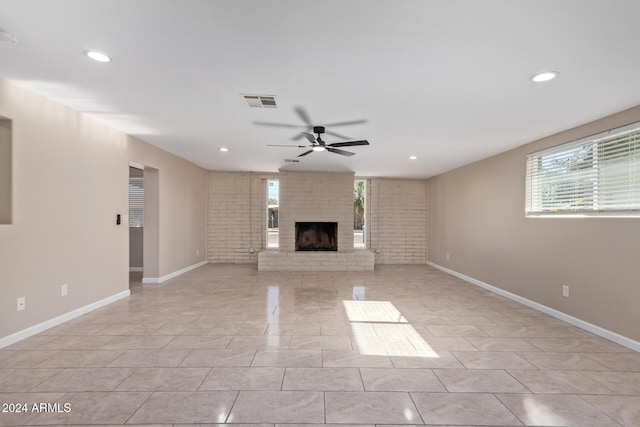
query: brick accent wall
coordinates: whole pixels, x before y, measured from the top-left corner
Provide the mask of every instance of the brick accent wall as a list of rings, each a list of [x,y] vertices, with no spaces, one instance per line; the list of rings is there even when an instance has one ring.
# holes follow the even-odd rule
[[[281,171],[281,173],[209,172],[208,249],[208,262],[213,263],[237,263],[258,264],[258,253],[266,247],[266,179],[280,179],[280,252],[295,253],[294,231],[295,221],[324,221],[339,222],[338,238],[339,252],[353,253],[353,173],[338,173]],[[427,191],[426,180],[378,178],[368,178],[366,200],[366,232],[367,248],[380,251],[375,256],[375,264],[425,264],[427,260]]]
[[[426,180],[372,178],[367,181],[367,218],[369,226],[367,228],[368,248],[377,251],[375,264],[425,264],[427,260],[427,189]]]
[[[209,172],[208,205],[208,263],[246,263],[253,264],[257,263],[257,253],[266,246],[266,179],[278,178],[278,174],[241,172]]]
[[[338,222],[338,252],[353,252],[353,191],[354,173],[291,172],[287,171],[281,171],[278,175],[280,182],[279,240],[279,251],[284,253],[295,252],[295,222]]]

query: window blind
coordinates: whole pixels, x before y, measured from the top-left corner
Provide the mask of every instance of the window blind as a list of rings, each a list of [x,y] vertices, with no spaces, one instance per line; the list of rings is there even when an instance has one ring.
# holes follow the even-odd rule
[[[129,177],[129,227],[144,227],[144,196],[143,177]]]
[[[527,155],[526,174],[526,204],[525,209],[527,215],[566,214],[584,214],[588,215],[609,214],[629,214],[640,217],[640,123],[635,124],[531,154]]]

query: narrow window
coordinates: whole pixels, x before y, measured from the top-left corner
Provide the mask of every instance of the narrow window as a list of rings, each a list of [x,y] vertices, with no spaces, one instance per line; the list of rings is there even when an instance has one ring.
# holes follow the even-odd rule
[[[269,179],[267,182],[267,237],[266,235],[267,243],[267,248],[279,248],[279,230],[278,225],[279,203],[279,180],[275,179]]]
[[[366,206],[365,200],[366,190],[366,184],[364,180],[356,180],[354,183],[354,248],[365,248],[366,246],[365,210]]]
[[[12,129],[10,120],[0,117],[0,224],[12,224]]]

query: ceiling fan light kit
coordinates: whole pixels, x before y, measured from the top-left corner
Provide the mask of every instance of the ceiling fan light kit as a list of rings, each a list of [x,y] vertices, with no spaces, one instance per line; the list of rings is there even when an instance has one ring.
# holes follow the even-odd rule
[[[330,134],[344,139],[348,138],[334,132],[327,131],[325,127],[334,126],[340,126],[364,123],[367,120],[358,120],[328,124],[324,126],[317,126],[313,125],[306,111],[301,107],[296,107],[295,110],[298,115],[305,124],[304,126],[287,124],[262,122],[254,122],[255,124],[268,126],[285,127],[301,127],[306,128],[316,134],[316,136],[308,132],[302,132],[293,138],[295,140],[302,138],[306,138],[312,145],[294,145],[272,144],[267,144],[267,146],[293,147],[298,148],[311,148],[296,157],[302,157],[312,153],[325,151],[349,157],[355,155],[355,153],[337,148],[342,147],[365,146],[371,144],[366,140],[347,141],[327,144],[321,137],[322,134]]]

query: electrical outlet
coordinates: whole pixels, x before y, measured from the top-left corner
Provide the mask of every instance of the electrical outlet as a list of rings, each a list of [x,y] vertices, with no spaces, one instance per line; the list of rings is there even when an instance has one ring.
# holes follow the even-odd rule
[[[565,285],[563,285],[562,289],[562,293],[563,297],[569,297],[569,286]]]
[[[62,284],[61,287],[61,296],[63,296],[63,297],[68,295],[68,285],[66,284]]]
[[[26,306],[26,297],[19,297],[21,298],[17,298],[17,305],[16,307],[17,311],[21,311],[25,310]]]
[[[446,255],[446,259],[447,261],[450,260],[450,255],[448,252]]]
[[[199,249],[196,249],[196,256],[199,256]]]

